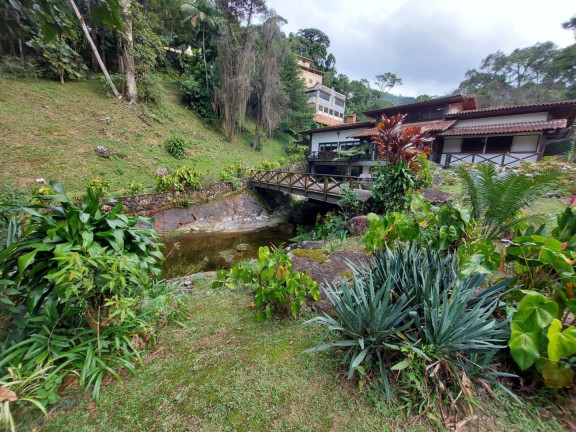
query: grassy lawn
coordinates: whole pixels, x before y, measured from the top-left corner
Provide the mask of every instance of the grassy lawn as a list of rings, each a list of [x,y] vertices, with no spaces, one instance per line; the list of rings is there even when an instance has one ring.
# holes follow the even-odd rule
[[[162,338],[159,352],[150,356],[136,377],[128,376],[124,384],[113,382],[103,388],[101,403],[89,410],[90,397],[78,391],[69,391],[51,412],[51,418],[42,426],[41,431],[361,431],[423,431],[444,430],[434,419],[406,414],[406,409],[397,404],[387,405],[382,396],[365,390],[360,391],[356,383],[347,381],[340,368],[337,353],[301,354],[304,350],[317,344],[322,332],[319,328],[303,326],[305,319],[257,323],[251,304],[253,297],[244,292],[213,291],[205,280],[184,302],[184,327],[168,328]],[[518,431],[535,430],[563,430],[553,418],[542,419],[533,405],[517,406],[508,399],[492,400],[483,397],[480,407],[474,407],[475,420],[469,422],[463,430]],[[25,420],[22,430],[32,429],[40,418],[36,415]]]
[[[133,181],[149,186],[155,185],[155,171],[159,166],[174,170],[183,165],[191,166],[205,173],[208,180],[216,180],[223,167],[227,164],[245,162],[254,167],[264,159],[276,160],[285,155],[284,148],[287,142],[274,139],[263,142],[263,152],[251,151],[253,136],[249,131],[251,125],[246,125],[248,131],[236,138],[234,142],[228,143],[219,127],[209,126],[181,104],[177,84],[164,83],[165,100],[156,108],[143,105],[132,105],[106,96],[106,92],[99,81],[93,80],[62,84],[46,80],[0,79],[0,147],[4,150],[0,162],[0,182],[7,182],[19,187],[36,187],[35,178],[60,181],[72,192],[82,192],[91,178],[98,177],[109,182],[113,192],[120,193]],[[190,143],[186,158],[181,160],[174,159],[164,149],[165,141],[176,134],[183,137]],[[95,154],[95,147],[101,145],[121,153],[106,159]],[[111,119],[109,125],[100,121],[106,115]]]

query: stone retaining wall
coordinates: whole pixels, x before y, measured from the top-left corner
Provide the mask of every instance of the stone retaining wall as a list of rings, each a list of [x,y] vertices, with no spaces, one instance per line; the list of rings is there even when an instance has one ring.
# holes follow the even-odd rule
[[[235,190],[230,182],[224,182],[211,184],[194,191],[168,192],[161,192],[132,196],[115,198],[118,201],[123,203],[123,211],[130,214],[143,215],[151,215],[157,212],[169,209],[174,208],[176,203],[188,200],[192,203],[205,203],[217,198],[226,197],[240,192],[246,189],[249,182],[249,178],[239,180],[241,186]]]

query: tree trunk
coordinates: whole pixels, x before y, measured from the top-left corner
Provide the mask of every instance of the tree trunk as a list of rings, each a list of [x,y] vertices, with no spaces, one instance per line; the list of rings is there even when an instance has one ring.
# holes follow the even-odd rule
[[[101,69],[114,95],[119,98],[121,97],[113,83],[107,70],[90,35],[90,34],[82,16],[81,15],[73,0],[68,0],[73,10],[81,25],[84,34],[91,47]]]
[[[205,69],[206,88],[208,89],[208,79],[207,66],[205,48],[205,33],[203,28],[202,33],[202,43],[203,47],[202,50],[203,54],[203,58]]]
[[[259,138],[260,126],[260,122],[258,118],[257,120],[255,130],[255,132],[253,144],[253,151],[257,151],[258,150]]]
[[[131,8],[131,0],[122,0],[120,1],[123,11],[123,19],[124,23],[123,28],[123,37],[124,65],[126,78],[127,92],[127,98],[130,103],[137,103],[138,97],[135,74],[135,65],[133,53],[132,15]]]
[[[91,55],[91,64],[92,70],[93,72],[97,72],[99,67],[97,59],[94,53],[92,50]],[[86,16],[87,14],[88,21],[91,21],[91,0],[87,0],[87,11]],[[97,41],[96,27],[94,23],[91,28],[91,36],[93,41]]]

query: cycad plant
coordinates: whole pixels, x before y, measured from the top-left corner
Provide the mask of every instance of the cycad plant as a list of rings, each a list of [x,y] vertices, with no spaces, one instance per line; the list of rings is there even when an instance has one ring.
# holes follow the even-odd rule
[[[456,167],[455,172],[461,181],[466,202],[470,205],[472,217],[478,222],[484,236],[491,239],[501,236],[520,223],[536,224],[542,222],[542,217],[538,215],[521,215],[520,211],[553,190],[557,186],[560,175],[556,170],[532,175],[521,174],[512,170],[499,173],[494,164],[484,163],[476,166],[470,170],[462,166]]]

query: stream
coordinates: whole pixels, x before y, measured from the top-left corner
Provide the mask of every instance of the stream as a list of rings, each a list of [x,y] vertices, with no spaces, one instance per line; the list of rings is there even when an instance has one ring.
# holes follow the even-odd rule
[[[162,278],[167,279],[174,278],[194,273],[229,268],[231,264],[239,261],[257,257],[259,246],[277,246],[288,243],[289,238],[293,236],[293,225],[283,224],[276,226],[256,231],[239,233],[220,233],[216,232],[204,233],[188,233],[174,237],[162,237],[162,242],[167,246],[163,251],[165,258],[162,268]]]

